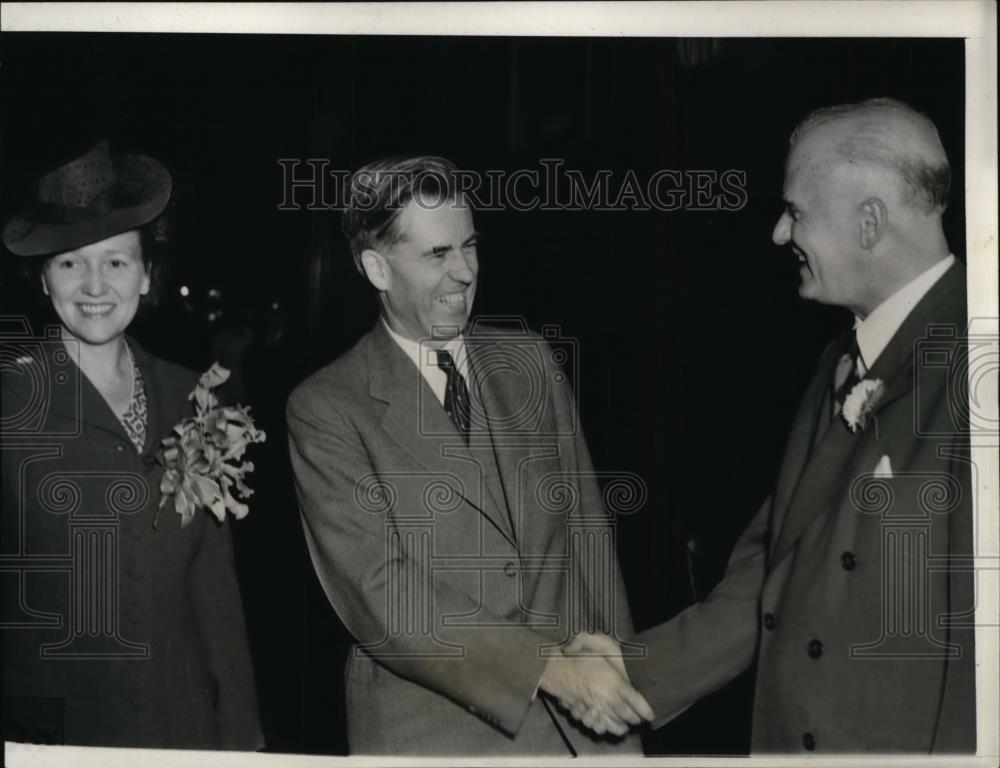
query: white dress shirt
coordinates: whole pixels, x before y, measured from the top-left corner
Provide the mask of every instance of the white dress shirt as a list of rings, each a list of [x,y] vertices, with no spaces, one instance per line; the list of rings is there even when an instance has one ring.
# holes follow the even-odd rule
[[[859,358],[857,362],[858,376],[863,377],[879,357],[893,336],[901,326],[914,307],[955,262],[955,255],[950,255],[926,270],[875,308],[864,320],[856,317],[855,328],[859,350]]]
[[[437,350],[426,343],[406,338],[393,331],[383,319],[384,326],[390,336],[401,348],[416,366],[432,390],[439,402],[443,407],[447,383],[447,375],[437,364]],[[466,382],[467,388],[469,383],[467,354],[463,336],[459,335],[447,341],[441,349],[450,353],[455,362],[458,371]]]

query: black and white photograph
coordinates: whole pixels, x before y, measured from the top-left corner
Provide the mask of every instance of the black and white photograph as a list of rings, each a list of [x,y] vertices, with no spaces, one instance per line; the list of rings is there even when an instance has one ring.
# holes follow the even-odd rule
[[[331,765],[363,758],[548,763],[762,765],[783,759],[984,766],[998,761],[998,523],[1000,323],[998,319],[996,5],[988,2],[763,2],[740,3],[55,4],[3,3],[0,9],[0,374],[2,715],[5,765]]]

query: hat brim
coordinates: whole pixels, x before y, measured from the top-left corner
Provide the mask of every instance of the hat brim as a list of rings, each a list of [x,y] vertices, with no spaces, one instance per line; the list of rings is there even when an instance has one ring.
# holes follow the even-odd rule
[[[2,239],[9,252],[20,257],[47,256],[73,250],[142,226],[154,220],[166,207],[170,197],[172,186],[171,176],[165,167],[155,159],[139,155],[124,155],[119,160],[120,182],[138,203],[95,216],[76,216],[70,221],[57,221],[36,209],[26,211],[8,221],[3,230]]]

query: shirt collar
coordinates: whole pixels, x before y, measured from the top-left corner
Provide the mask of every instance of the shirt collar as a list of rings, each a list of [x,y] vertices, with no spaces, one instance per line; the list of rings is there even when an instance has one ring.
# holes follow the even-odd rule
[[[858,343],[860,358],[858,362],[859,375],[864,376],[884,350],[893,336],[916,305],[955,262],[955,257],[951,254],[926,270],[875,308],[864,320],[855,318],[855,331]]]
[[[389,327],[388,323],[383,319],[382,324],[389,333],[390,338],[395,341],[425,377],[428,371],[432,373],[436,372],[444,376],[444,372],[437,366],[437,350],[429,346],[425,343],[401,336]],[[451,353],[459,372],[468,380],[468,362],[465,346],[465,337],[461,334],[447,341],[441,349]]]

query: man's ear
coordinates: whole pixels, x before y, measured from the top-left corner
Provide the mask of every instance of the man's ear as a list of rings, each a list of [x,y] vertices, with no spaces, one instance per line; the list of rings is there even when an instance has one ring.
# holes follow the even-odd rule
[[[860,245],[867,250],[872,249],[881,239],[885,233],[888,226],[888,211],[883,201],[876,197],[869,197],[860,205]]]
[[[380,291],[384,291],[388,289],[390,282],[390,271],[389,266],[384,256],[374,249],[365,249],[361,255],[361,263],[366,275],[368,279],[375,288]]]
[[[45,296],[50,296],[46,278],[46,267],[43,266],[40,274],[40,278],[43,292]]]

